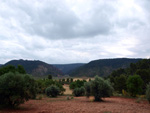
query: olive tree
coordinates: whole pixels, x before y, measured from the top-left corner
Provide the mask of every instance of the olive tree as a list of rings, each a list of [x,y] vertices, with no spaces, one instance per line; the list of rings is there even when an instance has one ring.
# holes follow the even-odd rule
[[[103,96],[104,97],[108,97],[112,95],[113,89],[109,81],[108,80],[104,80],[103,78],[96,76],[94,81],[93,79],[88,85],[86,82],[85,86],[86,94],[87,96],[92,95],[94,96],[96,102],[97,101],[102,101]],[[89,90],[89,86],[90,84],[90,88]]]
[[[85,94],[85,90],[84,87],[80,87],[82,88],[76,88],[73,90],[73,94],[77,97],[79,96],[83,96]]]
[[[17,106],[32,98],[35,98],[36,94],[36,85],[34,79],[30,77],[31,76],[25,74],[15,73],[10,72],[5,74],[1,76],[0,77],[0,106],[13,107]]]
[[[45,91],[47,96],[56,97],[59,95],[60,91],[59,87],[58,87],[55,85],[51,85],[50,87],[46,88],[46,90]]]

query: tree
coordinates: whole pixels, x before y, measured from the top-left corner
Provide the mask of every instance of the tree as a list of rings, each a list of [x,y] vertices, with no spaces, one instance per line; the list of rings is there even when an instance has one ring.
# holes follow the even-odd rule
[[[14,73],[10,72],[5,74],[1,76],[0,77],[0,104],[1,106],[12,107],[20,105],[22,103],[23,103],[28,100],[31,99],[31,98],[36,96],[36,87],[35,89],[36,83],[35,85],[34,79],[33,79],[28,75],[21,74],[19,73]]]
[[[85,94],[85,90],[84,87],[80,87],[82,88],[76,88],[73,90],[73,94],[77,97],[79,96],[83,96]]]
[[[148,85],[147,83],[146,92],[146,97],[149,102],[150,105],[150,81]]]
[[[115,79],[114,86],[115,90],[119,91],[121,93],[123,89],[126,90],[126,85],[127,77],[124,75],[119,75],[121,76],[116,76]]]
[[[52,79],[52,75],[49,74],[48,77],[48,79]]]
[[[72,79],[71,77],[70,82],[73,82],[73,78]]]
[[[85,85],[83,84],[87,81],[83,80],[79,80],[75,81],[71,83],[70,84],[69,88],[72,89],[79,88],[83,86]]]
[[[144,88],[146,88],[146,85],[149,83],[150,79],[150,70],[144,69],[138,69],[136,72],[136,74],[140,76],[143,81],[145,85]]]
[[[15,73],[16,71],[16,70],[15,66],[12,65],[8,65],[0,68],[0,76],[6,73],[11,72]]]
[[[69,78],[67,78],[66,82],[69,83]]]
[[[89,99],[89,97],[91,94],[91,82],[89,81],[90,82],[85,82],[84,85],[85,90],[85,94]]]
[[[26,74],[26,72],[23,66],[22,65],[18,65],[17,70],[18,72],[22,74]]]
[[[60,90],[57,86],[53,85],[49,86],[51,87],[46,88],[46,90],[45,91],[47,96],[56,97],[59,95],[60,91]]]
[[[134,76],[129,76],[127,80],[127,88],[128,92],[132,95],[131,96],[135,97],[136,95],[141,93],[142,91],[142,89],[143,81],[139,75],[132,75]]]
[[[102,101],[103,96],[104,97],[108,97],[112,95],[113,89],[109,81],[108,80],[104,80],[103,78],[97,76],[96,75],[95,80],[90,81],[92,82],[88,84],[86,82],[86,85],[88,85],[88,89],[91,90],[91,92],[87,92],[88,91],[85,87],[86,90],[86,94],[88,94],[87,97],[88,95],[89,97],[89,93],[94,96],[96,102],[97,101]],[[89,84],[91,88],[89,89]]]

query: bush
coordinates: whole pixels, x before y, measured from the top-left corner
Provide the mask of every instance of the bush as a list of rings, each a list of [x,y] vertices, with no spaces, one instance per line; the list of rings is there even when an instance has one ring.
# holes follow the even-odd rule
[[[84,85],[85,90],[85,94],[89,99],[89,97],[91,94],[91,82],[85,82]]]
[[[112,95],[113,89],[109,81],[103,79],[103,78],[96,76],[94,81],[93,79],[90,84],[91,84],[90,87],[91,87],[90,92],[89,91],[88,93],[86,89],[86,94],[88,94],[87,97],[88,95],[89,97],[89,93],[94,96],[96,102],[97,101],[102,101],[102,99],[100,98],[104,97],[108,97]],[[88,90],[89,88],[89,83],[88,85]]]
[[[38,93],[42,94],[40,93],[45,93],[45,89],[48,87],[52,85],[56,85],[55,86],[59,87],[61,95],[62,94],[63,94],[65,90],[62,85],[62,84],[57,81],[51,80],[53,79],[49,79],[43,80],[44,79],[40,79],[36,80],[38,88]]]
[[[150,81],[146,88],[146,97],[150,104]]]
[[[135,97],[136,95],[141,93],[142,91],[142,89],[143,81],[139,75],[135,75],[133,76],[129,76],[127,80],[127,89],[131,96]]]
[[[72,82],[69,87],[71,89],[79,88],[83,87],[85,82],[87,81],[83,80],[78,80],[73,82]]]
[[[79,96],[83,96],[85,94],[85,90],[84,87],[80,87],[82,88],[76,88],[73,90],[73,94],[77,97]]]
[[[48,79],[52,79],[52,75],[48,75]]]
[[[23,103],[31,98],[35,98],[36,94],[36,85],[34,79],[33,79],[28,75],[23,75],[23,74],[8,72],[10,73],[3,74],[5,75],[0,76],[0,104],[1,106],[10,107],[14,107],[20,105],[22,103]]]
[[[127,76],[123,75],[119,75],[121,76],[116,76],[114,79],[114,89],[120,93],[123,91],[121,90],[126,90],[126,86]]]
[[[51,87],[46,88],[46,90],[45,91],[47,96],[56,97],[59,95],[60,91],[60,90],[57,86],[53,85],[49,86]]]

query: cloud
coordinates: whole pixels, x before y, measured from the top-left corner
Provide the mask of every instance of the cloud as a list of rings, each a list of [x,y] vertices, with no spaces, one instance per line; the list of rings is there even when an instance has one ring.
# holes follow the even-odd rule
[[[146,58],[150,56],[150,49],[149,45],[150,39],[150,13],[149,0],[118,0],[114,1],[108,0],[109,1],[97,0],[96,1],[90,0],[29,0],[31,1],[23,0],[6,0],[4,1],[0,1],[0,46],[0,64],[8,61],[12,59],[32,59],[41,60],[50,63],[61,63],[84,62],[88,62],[92,60],[103,58],[128,57],[139,57]]]

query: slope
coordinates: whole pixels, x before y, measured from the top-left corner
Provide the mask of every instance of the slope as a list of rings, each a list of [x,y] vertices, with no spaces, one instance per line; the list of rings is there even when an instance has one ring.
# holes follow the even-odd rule
[[[6,65],[13,65],[15,66],[22,65],[28,74],[32,74],[34,76],[38,77],[45,76],[49,74],[52,74],[50,75],[55,76],[62,75],[62,72],[58,69],[51,65],[41,61],[33,60],[35,61],[27,60],[12,60],[10,61],[5,64],[4,63],[4,67]]]
[[[72,71],[73,70],[74,70],[84,65],[84,63],[76,63],[72,64],[51,64],[63,72],[63,74],[65,74],[66,75],[71,73]]]
[[[118,69],[119,68],[125,68],[129,66],[131,62],[132,63],[135,63],[140,60],[142,59],[138,59],[122,58],[117,58],[115,59],[104,59],[96,60],[89,62],[89,63],[82,66],[77,69],[73,70],[71,74],[70,75],[70,76],[79,77],[83,76],[92,77],[96,75],[102,76],[106,76],[110,75],[110,73],[114,70]]]

